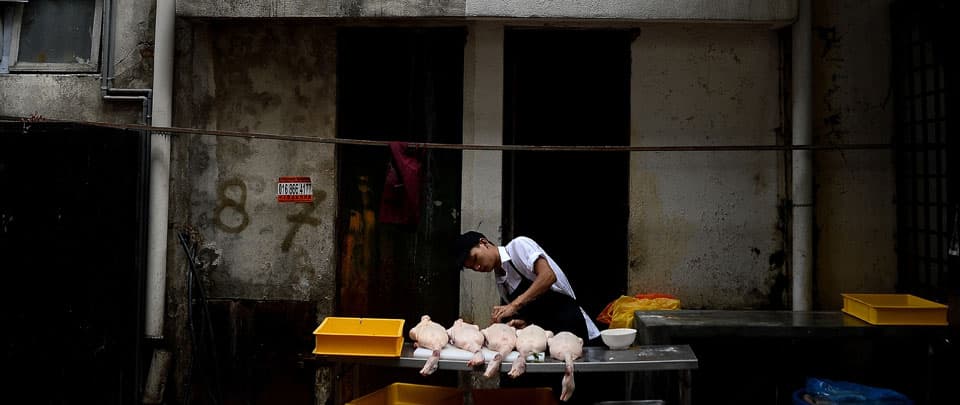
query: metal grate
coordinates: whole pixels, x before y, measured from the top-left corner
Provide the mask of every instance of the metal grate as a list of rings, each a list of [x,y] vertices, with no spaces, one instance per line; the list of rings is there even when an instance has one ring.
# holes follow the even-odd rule
[[[957,174],[956,163],[951,164],[949,157],[955,154],[957,141],[950,137],[951,100],[949,58],[945,33],[948,3],[937,1],[908,2],[898,1],[892,5],[894,75],[893,79],[896,107],[896,139],[899,282],[899,289],[934,297],[945,298],[950,287],[948,276],[951,261],[949,251],[956,212],[957,196],[950,190],[956,190]]]

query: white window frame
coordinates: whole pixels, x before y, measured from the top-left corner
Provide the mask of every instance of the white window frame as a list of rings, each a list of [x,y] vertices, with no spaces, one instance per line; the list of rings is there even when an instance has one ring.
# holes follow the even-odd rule
[[[9,73],[10,57],[10,38],[12,37],[13,13],[20,5],[15,3],[22,3],[28,0],[0,0],[0,74]]]
[[[95,73],[99,71],[99,64],[103,8],[103,0],[95,0],[94,19],[91,31],[91,46],[89,62],[58,63],[48,62],[41,63],[35,62],[22,62],[18,60],[21,25],[24,3],[30,1],[6,0],[0,0],[0,5],[7,3],[8,7],[12,2],[13,18],[9,48],[9,73],[24,72],[61,73]]]

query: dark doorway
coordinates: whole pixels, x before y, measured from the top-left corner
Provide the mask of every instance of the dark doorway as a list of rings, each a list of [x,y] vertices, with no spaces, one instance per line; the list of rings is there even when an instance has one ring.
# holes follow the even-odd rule
[[[898,291],[913,294],[947,304],[952,339],[956,340],[960,326],[960,217],[960,140],[957,136],[957,44],[949,39],[953,28],[953,18],[960,7],[956,2],[939,0],[918,2],[899,0],[891,3],[891,50],[893,66],[892,84],[896,129],[894,137],[897,179],[896,193],[897,225]],[[960,354],[955,344],[930,344],[930,359],[936,359],[927,365],[931,378],[924,392],[918,389],[903,391],[919,403],[958,403],[958,395],[950,382],[958,379],[960,372],[955,365],[960,361]],[[886,362],[909,370],[910,365]]]
[[[405,319],[404,337],[425,313],[443,325],[451,325],[459,313],[459,273],[447,248],[460,229],[459,218],[462,152],[454,150],[405,150],[421,164],[422,181],[418,184],[405,181],[402,188],[420,197],[415,209],[420,218],[408,221],[386,222],[384,212],[387,171],[392,163],[391,149],[381,146],[338,146],[338,241],[340,245],[337,315]],[[416,142],[460,143],[462,130],[463,49],[466,35],[463,28],[346,28],[338,31],[338,87],[337,138]],[[416,373],[393,375],[380,371],[361,374],[361,394],[407,377],[418,383],[431,382]],[[435,378],[448,378],[447,384],[456,385],[456,375],[440,376]]]
[[[561,267],[573,286],[581,305],[594,319],[606,304],[626,292],[629,152],[534,152],[520,151],[505,153],[504,237],[527,236],[536,240]],[[592,30],[537,30],[513,29],[505,32],[504,140],[506,144],[533,145],[629,145],[630,45],[633,35],[630,31]]]
[[[0,366],[4,371],[4,398],[6,403],[74,403],[127,404],[140,402],[143,365],[143,311],[147,169],[145,165],[149,160],[149,139],[137,132],[69,124],[0,122],[0,272],[4,278],[0,286],[0,324],[2,328]]]
[[[960,142],[952,135],[956,117],[956,87],[951,85],[956,73],[956,46],[948,39],[952,26],[950,18],[960,8],[953,2],[938,1],[918,2],[895,1],[891,5],[894,99],[896,110],[897,216],[899,275],[899,290],[935,299],[950,305],[952,320],[960,319],[960,313],[955,308],[960,279],[957,275],[960,238],[957,228],[960,223],[960,170],[956,158],[960,153]]]

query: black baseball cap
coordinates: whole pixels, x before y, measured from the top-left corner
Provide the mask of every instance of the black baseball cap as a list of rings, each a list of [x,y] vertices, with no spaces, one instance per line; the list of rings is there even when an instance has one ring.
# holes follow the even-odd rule
[[[482,233],[474,231],[468,231],[458,236],[453,247],[455,256],[457,261],[456,264],[461,271],[464,267],[464,263],[470,252],[473,248],[479,244],[481,239],[487,239]]]

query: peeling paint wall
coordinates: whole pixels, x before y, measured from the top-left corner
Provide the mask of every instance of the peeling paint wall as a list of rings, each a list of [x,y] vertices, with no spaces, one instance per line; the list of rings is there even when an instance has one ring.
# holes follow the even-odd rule
[[[782,161],[778,152],[635,152],[631,154],[628,293],[658,292],[678,294],[685,308],[729,308],[778,306],[784,299],[783,237],[779,209],[782,192]],[[780,104],[778,90],[778,34],[766,28],[733,26],[653,25],[644,27],[632,47],[631,139],[634,146],[777,144]]]
[[[815,302],[820,309],[840,309],[842,292],[894,292],[897,274],[895,244],[896,209],[894,205],[895,177],[892,150],[867,150],[863,151],[822,152],[815,155],[816,179],[816,238]],[[890,45],[889,0],[857,1],[818,1],[814,2],[813,15],[813,131],[817,144],[888,143],[892,141],[894,120],[892,93],[890,86]]]

